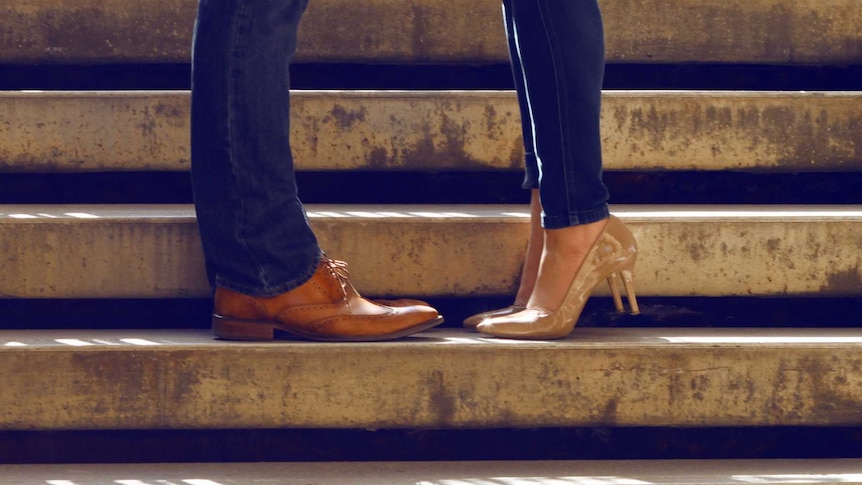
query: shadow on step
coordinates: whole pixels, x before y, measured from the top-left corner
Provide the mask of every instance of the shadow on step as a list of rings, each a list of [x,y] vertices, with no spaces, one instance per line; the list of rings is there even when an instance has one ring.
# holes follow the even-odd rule
[[[740,297],[698,298],[640,297],[642,314],[635,316],[614,313],[611,298],[596,297],[589,300],[577,326],[584,327],[728,327],[847,328],[862,326],[858,310],[862,305],[862,298],[744,298]],[[120,300],[0,300],[0,311],[3,329],[166,329],[207,328],[210,324],[211,301],[206,299]],[[510,297],[428,299],[447,319],[444,327],[459,328],[462,320],[472,314],[509,305]]]
[[[362,461],[513,460],[692,459],[859,458],[862,454],[862,428],[709,428],[705,429],[643,428],[496,429],[486,430],[386,430],[368,431],[346,430],[249,430],[0,432],[0,463],[130,463],[183,462]]]
[[[604,178],[611,194],[613,204],[862,204],[862,172],[832,173],[765,173],[666,171],[662,172],[606,172]],[[303,203],[352,204],[529,204],[529,192],[520,188],[523,176],[521,172],[394,172],[345,171],[341,172],[297,172]],[[106,173],[0,173],[0,204],[115,204],[192,203],[191,179],[188,172],[110,172]]]
[[[798,66],[693,63],[689,64],[609,64],[606,68],[604,87],[610,89],[783,90],[834,91],[859,90],[862,77],[862,66]],[[510,67],[506,64],[475,65],[296,64],[291,67],[292,86],[296,89],[406,89],[437,90],[514,89]],[[190,64],[108,64],[102,65],[0,65],[0,90],[38,89],[43,90],[181,90],[190,89]]]

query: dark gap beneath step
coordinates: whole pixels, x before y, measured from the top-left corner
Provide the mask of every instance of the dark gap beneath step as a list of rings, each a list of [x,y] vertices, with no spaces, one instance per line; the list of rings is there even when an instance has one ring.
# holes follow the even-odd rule
[[[594,297],[589,300],[577,327],[633,328],[656,327],[739,328],[862,328],[859,311],[862,306],[862,298],[786,297],[782,298],[728,297],[639,297],[642,315],[617,314],[609,297]],[[60,299],[52,300],[22,299],[0,299],[1,329],[209,329],[212,302],[208,299]],[[512,297],[483,297],[479,298],[429,298],[429,303],[436,307],[446,319],[445,328],[460,328],[462,320],[472,314],[509,305]]]
[[[609,64],[606,68],[605,89],[638,89],[836,91],[859,90],[862,85],[862,66],[804,66],[729,64]],[[295,64],[291,69],[292,86],[297,89],[373,89],[446,90],[513,89],[512,75],[507,63],[483,65]],[[0,65],[0,90],[185,90],[190,88],[190,64],[108,64],[101,65]]]
[[[595,428],[500,429],[476,430],[251,430],[83,431],[0,431],[0,464],[66,463],[277,462],[493,460],[772,459],[859,458],[862,454],[862,427],[821,428],[817,427],[690,428]]]
[[[661,172],[606,172],[605,181],[610,191],[612,204],[862,204],[862,172],[777,174],[771,173],[665,171]],[[525,204],[529,202],[529,193],[521,188],[522,174],[518,172],[430,172],[426,173],[346,171],[342,172],[300,172],[296,175],[304,203],[373,204]],[[192,203],[191,176],[185,172],[117,172],[113,173],[50,173],[46,174],[0,173],[0,204],[123,204]]]

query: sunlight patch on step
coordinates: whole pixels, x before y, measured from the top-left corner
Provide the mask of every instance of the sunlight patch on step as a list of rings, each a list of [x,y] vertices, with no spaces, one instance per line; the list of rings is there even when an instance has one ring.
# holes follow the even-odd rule
[[[309,211],[306,215],[310,218],[320,217],[343,218],[350,217],[346,214],[328,211],[324,211],[314,212]]]
[[[122,345],[121,343],[138,346],[159,346],[163,344],[151,340],[136,338],[124,338],[119,340],[119,342],[113,342],[106,340],[96,339],[92,339],[92,341],[88,341],[77,339],[55,339],[55,341],[61,344],[78,347],[87,346],[91,346],[99,344],[103,345],[112,346]]]
[[[753,210],[735,209],[726,211],[715,210],[679,211],[670,210],[652,211],[622,211],[618,213],[623,219],[627,218],[670,219],[758,219],[781,218],[837,218],[862,217],[862,211],[854,210],[768,210],[757,209]]]
[[[132,345],[145,346],[157,346],[162,344],[148,340],[144,339],[132,338],[128,338],[126,339],[120,339],[121,342],[127,343]]]
[[[385,216],[379,213],[372,212],[358,211],[351,211],[346,213],[347,215],[356,217],[365,218],[384,218]]]
[[[529,340],[507,339],[492,337],[473,336],[457,337],[441,337],[435,334],[426,334],[420,333],[415,335],[417,338],[428,337],[439,339],[438,345],[446,344],[450,345],[467,344],[478,344],[476,343],[507,345],[511,346],[516,345],[539,345],[552,346],[558,344],[558,341],[540,340]]]
[[[652,482],[629,478],[621,477],[590,477],[582,476],[580,477],[499,477],[437,480],[433,481],[421,481],[416,485],[652,485]]]
[[[446,479],[430,481],[421,481],[416,485],[653,485],[657,483],[634,478],[607,476],[574,476],[572,477],[498,477],[478,478]],[[859,483],[862,479],[862,474],[788,474],[786,475],[740,475],[709,477],[710,483],[782,484],[797,483],[801,484],[818,483]],[[687,481],[681,483],[696,483]]]
[[[55,339],[55,341],[61,344],[78,347],[83,346],[91,346],[96,344],[77,339]]]
[[[780,483],[859,483],[862,479],[862,474],[789,474],[785,475],[736,475],[731,477],[732,480],[745,483],[761,484]]]
[[[406,212],[380,211],[349,211],[345,212],[327,211],[308,211],[306,215],[310,218],[330,217],[328,218],[347,218],[351,217],[383,219],[400,218],[476,218],[483,217],[479,214],[474,214],[463,212],[434,212],[428,211]],[[511,215],[502,212],[500,215]],[[521,217],[520,213],[517,217]],[[529,217],[528,213],[525,217]]]
[[[862,336],[840,336],[834,337],[802,336],[738,336],[691,336],[657,337],[661,340],[667,341],[668,343],[687,344],[800,344],[833,344],[862,343]]]
[[[119,479],[111,482],[120,485],[152,485],[156,484],[163,485],[175,485],[175,483],[167,480],[151,480],[145,481],[134,479]],[[190,485],[222,485],[222,483],[207,479],[185,479],[181,482]],[[77,483],[70,480],[46,480],[46,485],[80,485]]]
[[[16,342],[12,341],[14,342],[8,342],[4,344],[4,346],[9,347],[25,347],[28,345],[27,344],[20,342]]]
[[[408,214],[414,215],[418,217],[429,218],[440,218],[444,217],[463,218],[472,218],[479,217],[479,215],[454,212],[411,212]]]
[[[6,216],[13,219],[40,219],[38,218],[57,219],[62,216],[43,213],[32,214],[22,213],[13,213]],[[74,218],[81,219],[100,219],[100,216],[94,214],[79,212],[71,212],[69,213],[64,213],[63,215]]]
[[[377,213],[385,217],[392,218],[410,218],[411,216],[407,214],[403,213],[395,212],[379,212]]]

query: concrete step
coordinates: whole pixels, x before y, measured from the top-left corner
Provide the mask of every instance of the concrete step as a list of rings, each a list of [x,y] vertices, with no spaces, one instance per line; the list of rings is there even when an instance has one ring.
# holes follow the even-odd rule
[[[613,461],[397,462],[355,463],[130,464],[86,465],[0,465],[0,485],[29,485],[37,483],[52,485],[75,485],[93,483],[112,483],[124,485],[171,484],[194,485],[243,485],[279,483],[285,485],[621,485],[737,485],[743,483],[778,485],[809,483],[828,485],[862,484],[862,460],[733,460]]]
[[[619,206],[612,209],[631,227],[642,249],[636,272],[638,293],[644,296],[786,296],[794,295],[859,296],[862,292],[862,206]],[[7,298],[136,298],[199,297],[209,295],[192,206],[12,206],[0,206],[0,248],[5,260],[0,277],[0,295]],[[356,286],[368,295],[461,296],[505,295],[514,293],[528,234],[528,209],[521,206],[308,206],[309,216],[323,248],[333,257],[349,261]]]
[[[484,338],[464,330],[433,330],[394,342],[361,344],[335,344],[292,341],[269,343],[242,343],[214,341],[207,330],[0,330],[0,430],[341,428],[346,429],[573,427],[582,426],[682,426],[687,427],[859,425],[862,421],[862,376],[862,329],[696,329],[577,328],[566,340],[539,342]]]
[[[855,0],[752,0],[731,5],[713,0],[605,0],[600,2],[605,16],[608,54],[610,62],[698,62],[854,64],[862,60],[862,13]],[[428,62],[451,63],[505,62],[507,58],[498,0],[470,0],[455,4],[433,0],[371,0],[357,3],[341,0],[319,0],[312,3],[301,29],[299,61],[309,62]],[[0,5],[0,63],[23,63],[188,62],[196,2],[185,0],[148,0],[105,3],[95,0],[64,2],[57,0],[23,0]]]
[[[734,170],[792,172],[862,170],[862,92],[834,93],[611,91],[605,93],[602,128],[606,169],[611,170]],[[299,170],[520,170],[523,165],[523,146],[517,100],[512,92],[295,92],[292,140]],[[187,92],[0,92],[0,171],[100,171],[187,170],[189,166],[189,98]]]

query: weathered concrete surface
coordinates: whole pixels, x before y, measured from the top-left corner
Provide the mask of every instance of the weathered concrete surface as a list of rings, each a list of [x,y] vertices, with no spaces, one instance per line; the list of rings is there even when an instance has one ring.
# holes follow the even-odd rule
[[[638,294],[660,296],[799,295],[860,296],[862,288],[862,207],[856,206],[661,206],[621,206],[612,209],[633,228],[641,249],[636,271]],[[190,206],[0,206],[0,252],[3,256],[3,270],[0,274],[0,296],[9,298],[176,297],[208,295],[195,220]],[[513,294],[528,235],[527,208],[512,206],[308,206],[309,216],[323,248],[333,257],[349,261],[356,286],[368,295],[464,296]]]
[[[856,0],[605,0],[600,2],[605,16],[608,58],[611,62],[698,62],[847,64],[862,61],[862,12]],[[299,62],[438,62],[455,63],[508,61],[498,0],[467,0],[453,3],[436,0],[364,0],[360,3],[341,0],[314,0],[301,27]],[[21,0],[0,4],[0,62],[33,63],[151,62],[188,62],[196,5],[195,0],[144,0],[106,4],[97,0],[62,1],[56,0]]]
[[[62,465],[0,465],[0,485],[31,485],[62,477],[72,483],[118,483],[122,480],[149,483],[190,483],[189,477],[201,477],[200,485],[242,485],[276,483],[283,485],[471,485],[483,484],[524,485],[642,484],[661,485],[738,485],[742,483],[755,483],[767,485],[790,485],[804,482],[825,485],[862,485],[862,460],[855,459],[783,460],[716,460],[572,461],[501,461],[325,463],[134,464]]]
[[[862,170],[862,93],[680,92],[606,91],[602,124],[605,167],[609,170],[734,170],[790,172]],[[298,170],[521,170],[524,162],[519,109],[513,92],[372,92],[296,91],[292,105],[292,140]],[[98,171],[189,170],[189,101],[187,92],[17,93],[0,93],[0,171]]]
[[[520,342],[478,337],[463,330],[430,331],[398,342],[370,344],[324,344],[307,342],[254,344],[214,342],[206,331],[0,331],[0,386],[0,430],[36,429],[335,428],[468,428],[472,427],[860,425],[862,417],[862,331],[855,329],[604,329],[580,328],[565,340],[553,342]]]
[[[125,92],[121,93],[79,92],[60,93],[40,92],[5,92],[0,95],[0,167],[6,171],[102,171],[189,170],[190,101],[188,93],[169,93]]]

